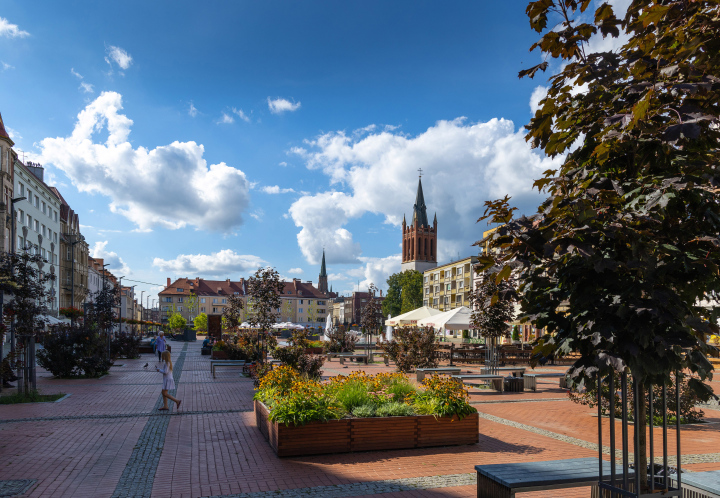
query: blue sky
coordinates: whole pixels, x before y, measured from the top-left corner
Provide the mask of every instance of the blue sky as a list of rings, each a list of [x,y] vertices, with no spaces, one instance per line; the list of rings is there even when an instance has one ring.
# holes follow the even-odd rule
[[[0,110],[18,149],[47,168],[48,182],[57,186],[79,216],[92,252],[113,262],[113,272],[133,280],[162,284],[169,277],[237,278],[250,275],[261,263],[275,266],[284,277],[316,281],[323,246],[334,290],[349,291],[372,281],[384,287],[387,275],[400,269],[400,228],[403,213],[410,216],[421,167],[429,215],[438,212],[440,260],[473,254],[484,227],[475,223],[486,200],[512,194],[523,211],[533,211],[541,197],[531,191],[532,180],[559,161],[545,158],[525,145],[522,131],[547,79],[518,80],[518,70],[537,63],[541,56],[527,51],[536,38],[524,13],[526,2],[423,2],[419,1],[233,2],[29,2],[0,0]],[[139,284],[137,290],[152,291],[152,286]]]

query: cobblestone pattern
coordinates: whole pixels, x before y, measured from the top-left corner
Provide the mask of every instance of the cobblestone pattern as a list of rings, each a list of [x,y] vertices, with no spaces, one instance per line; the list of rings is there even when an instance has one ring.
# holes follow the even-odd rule
[[[166,434],[170,419],[167,415],[150,417],[144,428],[134,448],[131,456],[127,464],[112,496],[114,498],[145,497],[149,498],[151,495],[155,476],[162,452]],[[173,377],[177,386],[181,375],[187,350],[187,344],[185,344],[178,358],[173,365]],[[161,395],[154,406],[156,410],[164,404]],[[170,395],[174,395],[177,389],[170,391]]]
[[[478,415],[482,418],[512,427],[528,431],[560,441],[596,451],[598,451],[598,447],[597,443],[593,443],[572,437],[506,419],[489,414],[479,412]],[[681,464],[712,463],[720,462],[720,453],[707,453],[705,454],[683,454]],[[668,456],[668,463],[674,465],[678,462],[675,455]],[[603,446],[603,454],[610,455],[610,448],[607,446]],[[622,450],[616,448],[616,458],[622,458]],[[632,452],[629,453],[629,462],[634,462],[634,456]],[[656,457],[655,461],[662,464],[662,457]]]
[[[24,494],[38,481],[34,479],[19,479],[17,480],[0,480],[0,497],[9,497]]]
[[[68,416],[48,417],[38,417],[11,419],[0,419],[0,424],[27,422],[60,421],[100,419],[119,419],[149,417],[169,417],[194,415],[217,414],[239,413],[252,412],[253,408],[247,409],[208,410],[185,411],[168,413],[167,414],[157,413],[157,411],[110,415],[106,415],[102,414],[96,415]]]
[[[476,483],[476,474],[462,474],[431,476],[390,480],[385,480],[329,486],[322,486],[270,491],[234,494],[230,495],[217,495],[210,498],[296,498],[312,496],[318,498],[339,498],[406,491],[432,489],[473,485]]]

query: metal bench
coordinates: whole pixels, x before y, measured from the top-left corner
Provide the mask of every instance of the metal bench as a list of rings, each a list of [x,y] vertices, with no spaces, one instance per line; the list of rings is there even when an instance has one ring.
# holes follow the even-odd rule
[[[525,388],[532,389],[535,393],[537,390],[537,378],[558,378],[561,380],[559,382],[560,388],[567,388],[567,383],[565,373],[524,373],[525,383]]]
[[[521,377],[525,374],[526,368],[524,367],[500,367],[496,369],[498,373],[506,373],[513,374],[513,376],[517,376],[514,374],[520,374]],[[485,367],[483,369],[483,373],[488,374],[490,369],[491,368]]]
[[[454,374],[460,374],[462,368],[454,367],[438,367],[434,368],[416,368],[416,377],[418,382],[422,382],[428,373],[441,373],[453,375]]]
[[[347,353],[335,353],[330,352],[326,353],[327,360],[329,362],[333,358],[334,358],[338,357],[343,354],[349,354]]]
[[[363,360],[366,365],[368,364],[369,355],[365,354],[354,354],[350,353],[352,354],[342,354],[338,355],[340,362],[340,364],[344,365],[345,363],[345,359],[350,359]]]
[[[211,360],[210,365],[211,371],[213,378],[216,378],[216,368],[221,367],[244,367],[248,363],[244,360]]]
[[[495,390],[502,392],[504,391],[504,377],[500,375],[488,374],[465,374],[463,375],[454,375],[451,377],[461,381],[464,385],[475,386],[479,386],[480,384],[476,382],[466,382],[466,380],[477,380],[490,382]]]
[[[713,471],[699,472],[686,472],[682,473],[681,478],[682,498],[720,498],[720,470]],[[677,486],[677,482],[673,477],[669,475],[672,486]]]
[[[580,458],[576,459],[550,461],[483,465],[474,466],[477,472],[477,498],[514,498],[516,493],[576,487],[590,486],[599,482],[599,462],[597,458]],[[611,467],[609,462],[603,462],[603,477],[610,477],[610,471]],[[616,464],[616,473],[622,476],[622,469]]]

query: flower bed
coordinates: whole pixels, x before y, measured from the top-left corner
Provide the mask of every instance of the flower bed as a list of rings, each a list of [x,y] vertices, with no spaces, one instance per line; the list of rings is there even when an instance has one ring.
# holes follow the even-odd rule
[[[255,397],[255,412],[257,425],[278,456],[292,456],[374,450],[418,448],[422,447],[473,444],[478,442],[478,412],[467,403],[467,392],[461,384],[451,379],[428,378],[419,390],[402,374],[380,374],[369,376],[361,372],[335,377],[323,383],[306,379],[288,367],[280,367],[263,377]]]

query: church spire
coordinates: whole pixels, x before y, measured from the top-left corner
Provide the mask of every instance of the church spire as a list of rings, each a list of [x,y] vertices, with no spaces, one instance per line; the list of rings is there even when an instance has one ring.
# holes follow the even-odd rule
[[[418,226],[429,226],[423,192],[421,178],[419,178],[418,188],[417,192],[416,199],[413,210],[413,224],[417,221]]]
[[[321,277],[327,277],[326,269],[325,252],[323,248],[322,264],[321,262],[320,278]]]
[[[323,253],[321,267],[318,282],[318,289],[321,293],[326,294],[328,293],[328,280],[326,268],[325,252],[323,248]]]

